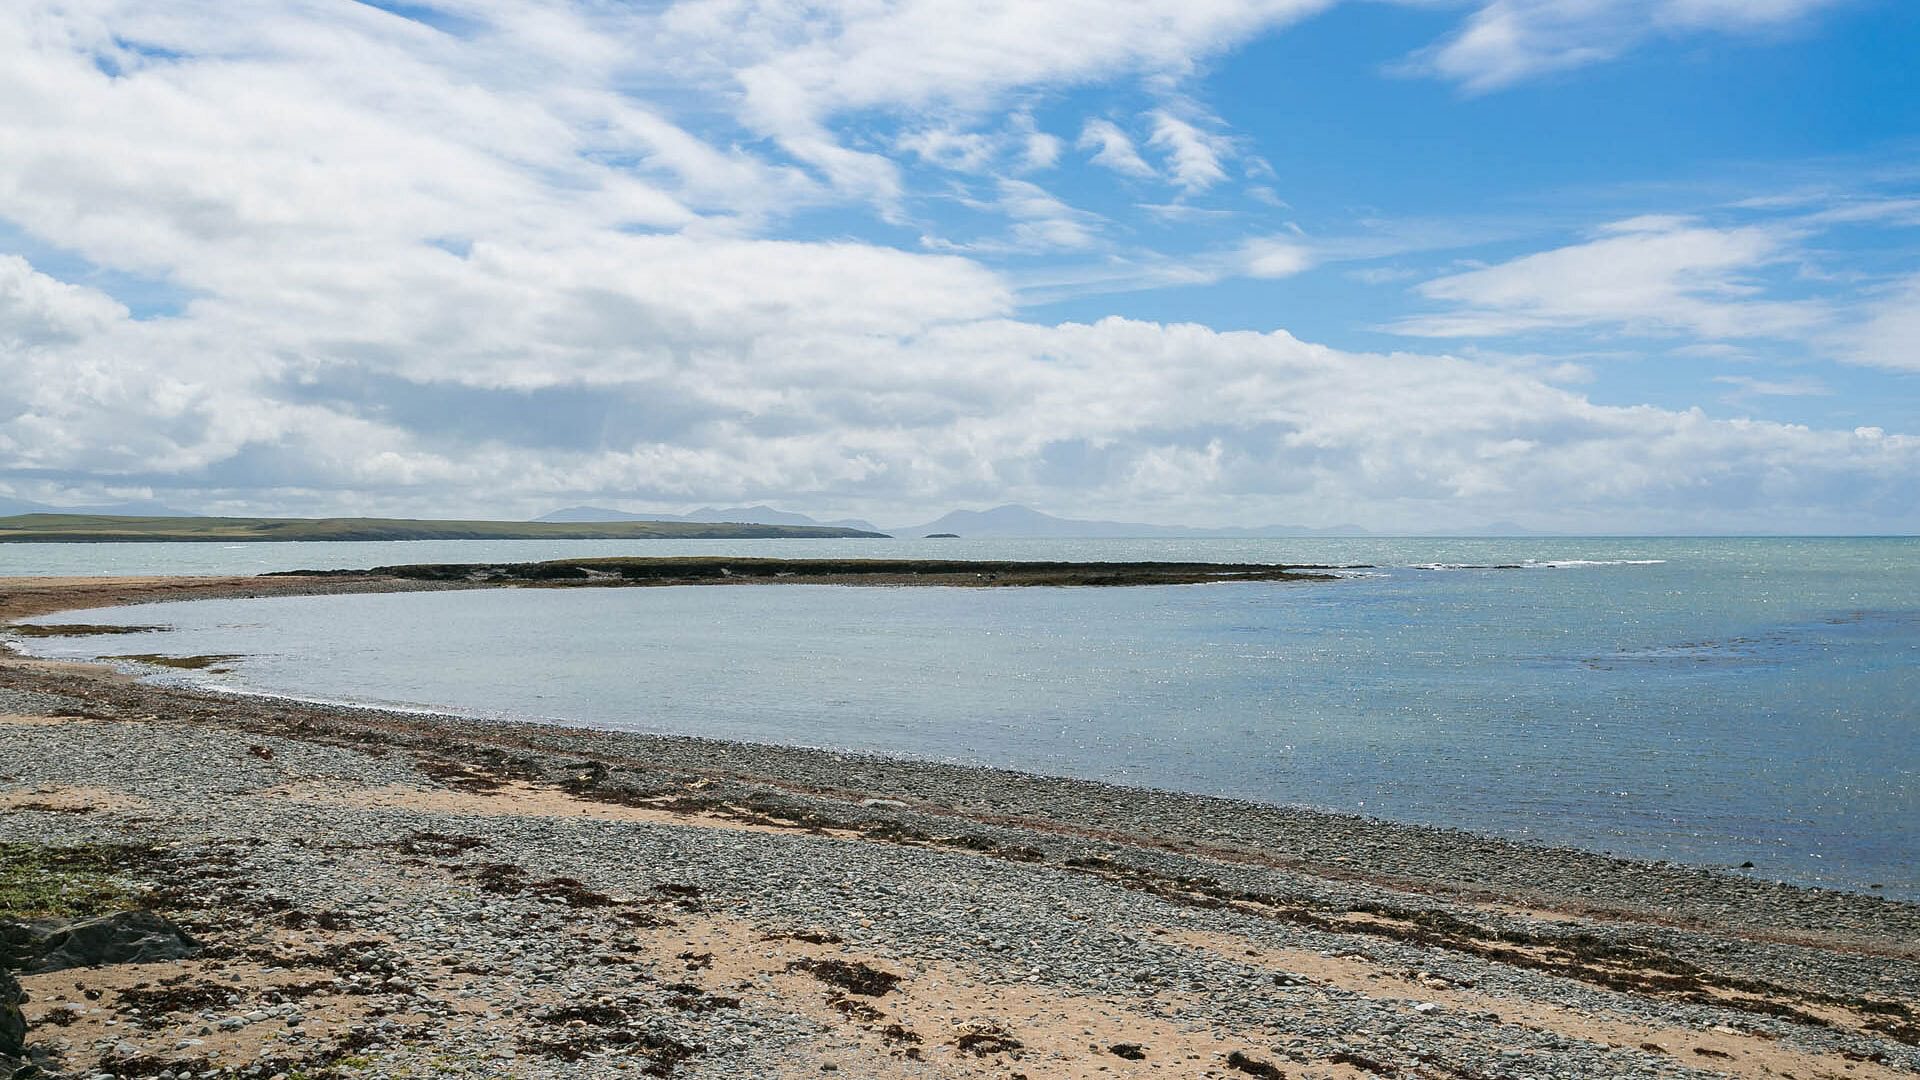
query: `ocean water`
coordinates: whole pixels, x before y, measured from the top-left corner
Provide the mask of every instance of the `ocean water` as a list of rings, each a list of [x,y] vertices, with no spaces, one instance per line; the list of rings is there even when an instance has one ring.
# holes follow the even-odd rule
[[[168,625],[162,633],[22,642],[44,656],[243,654],[229,673],[154,674],[237,690],[968,762],[1438,824],[1623,854],[1752,869],[1770,878],[1920,899],[1920,541],[1906,539],[1309,540],[1265,541],[948,541],[572,542],[574,553],[722,551],[780,554],[908,553],[1035,558],[1201,558],[1377,564],[1340,582],[1087,589],[864,588],[804,585],[466,592],[191,602],[87,612],[43,620]],[[241,554],[253,564],[221,563],[217,545],[76,545],[65,573],[216,572],[316,564],[311,548],[346,548],[344,566],[465,558],[547,558],[556,543],[453,543],[275,546],[303,551]]]

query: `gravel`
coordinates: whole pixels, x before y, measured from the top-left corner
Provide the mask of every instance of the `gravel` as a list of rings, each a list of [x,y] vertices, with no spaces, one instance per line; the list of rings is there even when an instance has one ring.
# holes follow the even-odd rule
[[[1149,1075],[1253,1076],[1669,1077],[1779,1073],[1887,1076],[1920,1074],[1912,1001],[1920,1001],[1920,906],[1359,818],[985,770],[801,750],[337,709],[140,686],[42,665],[0,659],[0,714],[67,717],[67,723],[0,723],[0,843],[128,846],[123,881],[211,946],[200,960],[87,974],[104,993],[33,976],[29,1039],[44,1066],[72,1075],[413,1076]],[[202,992],[142,1005],[129,980],[166,990],[162,973]],[[861,971],[901,976],[900,986],[863,997]]]

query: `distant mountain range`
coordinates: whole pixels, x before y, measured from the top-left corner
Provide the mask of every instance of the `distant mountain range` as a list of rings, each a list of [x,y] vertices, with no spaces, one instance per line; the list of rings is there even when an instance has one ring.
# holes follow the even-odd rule
[[[30,514],[0,517],[0,544],[18,542],[147,542],[322,541],[590,539],[621,540],[663,539],[850,538],[880,534],[840,528],[742,523],[636,521],[567,523],[355,518],[227,518],[176,516],[134,517],[119,515]]]
[[[152,500],[145,500],[93,506],[65,507],[0,496],[0,517],[44,513],[89,516],[162,517],[192,517],[190,512],[178,510]]]
[[[969,538],[1133,538],[1353,536],[1368,535],[1367,530],[1354,525],[1319,528],[1284,525],[1215,528],[1062,518],[1014,504],[983,511],[957,510],[924,524],[880,529],[861,519],[822,520],[761,505],[750,507],[704,508],[680,515],[661,512],[628,512],[601,507],[577,506],[554,511],[535,520],[539,522],[564,523],[647,521],[714,523],[725,522],[797,526],[825,526],[884,532],[898,537],[923,537],[931,533],[948,533]]]
[[[832,528],[915,538],[947,533],[966,538],[1262,538],[1375,535],[1359,525],[1346,524],[1324,528],[1279,524],[1252,526],[1205,527],[1062,518],[1015,504],[984,510],[955,510],[926,523],[881,529],[862,519],[819,520],[804,514],[757,505],[746,507],[705,507],[683,514],[660,512],[632,512],[596,506],[577,506],[560,509],[535,519],[534,524],[675,523],[704,525],[735,524],[797,528]],[[30,514],[50,514],[153,518],[187,518],[196,516],[151,500],[83,507],[59,507],[0,495],[0,517]],[[1431,535],[1470,536],[1535,536],[1550,535],[1504,520],[1479,527],[1439,531]]]
[[[820,521],[803,514],[781,511],[763,505],[754,507],[718,508],[702,508],[683,515],[659,512],[635,513],[599,507],[579,506],[558,510],[533,520],[545,523],[580,523],[638,521],[710,523],[736,523],[786,526],[847,528],[868,532],[880,532],[871,523],[857,519]]]
[[[1190,537],[1288,537],[1334,535],[1366,535],[1366,530],[1350,525],[1324,529],[1282,525],[1250,527],[1207,528],[1061,518],[1015,504],[984,511],[956,510],[925,524],[878,530],[867,521],[852,519],[825,521],[761,505],[752,507],[704,508],[682,515],[656,512],[636,513],[591,506],[568,507],[535,519],[540,522],[571,523],[625,521],[726,522],[799,526],[826,526],[885,532],[898,537],[923,537],[931,533],[948,533],[969,538],[1167,538]]]

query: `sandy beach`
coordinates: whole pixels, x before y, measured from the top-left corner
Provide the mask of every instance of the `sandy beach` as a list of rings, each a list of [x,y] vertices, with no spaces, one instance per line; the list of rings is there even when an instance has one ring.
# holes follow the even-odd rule
[[[0,850],[99,911],[150,907],[199,943],[191,957],[23,975],[29,1059],[53,1075],[94,1076],[1255,1077],[1897,1077],[1920,1073],[1920,905],[1777,884],[1721,869],[1644,862],[1347,816],[991,770],[808,750],[350,709],[149,686],[102,667],[46,662],[0,655]],[[0,587],[0,620],[155,600],[454,586],[343,575],[324,578],[7,579]]]

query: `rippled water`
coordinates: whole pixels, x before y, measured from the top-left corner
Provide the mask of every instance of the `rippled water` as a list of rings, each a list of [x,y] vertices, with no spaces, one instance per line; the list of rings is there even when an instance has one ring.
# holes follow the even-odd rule
[[[1312,540],[1291,541],[830,541],[579,543],[575,552],[905,553],[1048,558],[1206,558],[1379,563],[1379,569],[1336,583],[1084,589],[885,589],[792,585],[591,590],[526,590],[198,602],[76,614],[69,620],[171,625],[168,633],[28,642],[43,653],[247,654],[230,674],[189,676],[236,689],[749,740],[858,749],[1332,808],[1640,855],[1728,865],[1752,861],[1764,876],[1920,898],[1920,542],[1909,540]],[[347,566],[461,557],[391,543]],[[108,573],[161,569],[96,551],[85,553]]]

